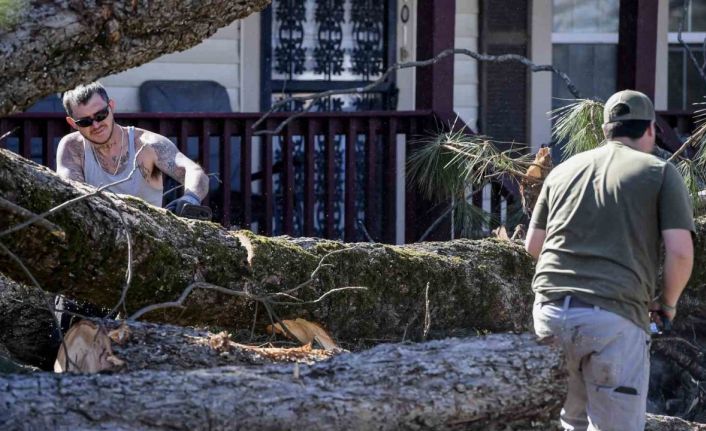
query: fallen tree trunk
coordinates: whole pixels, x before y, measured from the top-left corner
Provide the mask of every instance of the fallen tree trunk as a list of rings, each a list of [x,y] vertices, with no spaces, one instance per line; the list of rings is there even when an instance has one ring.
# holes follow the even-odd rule
[[[5,430],[45,429],[216,430],[222,429],[261,430],[295,429],[395,430],[399,429],[542,430],[557,428],[558,411],[564,395],[565,385],[560,352],[556,349],[536,344],[531,336],[504,334],[466,339],[452,339],[415,344],[382,345],[365,352],[343,355],[311,365],[271,365],[259,367],[227,367],[185,371],[145,371],[126,374],[60,375],[41,373],[0,377],[0,427]],[[648,415],[647,431],[703,430],[704,426],[669,417]]]
[[[470,333],[480,330],[502,331],[526,329],[530,319],[532,261],[519,244],[494,240],[427,243],[400,247],[377,244],[344,244],[334,241],[263,237],[247,232],[230,232],[215,224],[181,219],[132,197],[122,200],[108,195],[88,197],[52,214],[46,219],[55,227],[35,224],[0,238],[31,270],[43,289],[110,308],[119,302],[127,265],[127,243],[123,218],[132,240],[132,280],[124,303],[129,313],[149,304],[176,300],[184,289],[196,279],[230,288],[251,296],[269,296],[276,301],[293,300],[270,295],[298,287],[294,295],[309,302],[338,287],[363,286],[368,290],[338,291],[311,305],[273,305],[280,318],[300,317],[323,324],[347,347],[376,342]],[[8,151],[0,150],[0,205],[0,226],[15,226],[28,218],[16,205],[38,214],[69,200],[96,191],[91,187],[60,179],[54,173]],[[253,323],[256,300],[233,297],[210,290],[195,290],[185,304],[186,310],[165,309],[150,313],[146,318],[172,323],[214,325],[249,334]],[[0,268],[13,279],[29,283],[28,277],[10,256],[0,252]],[[257,318],[259,332],[271,321],[261,306]],[[323,266],[312,279],[312,274],[322,262]]]
[[[185,288],[196,279],[237,290],[242,296],[233,297],[210,290],[195,290],[185,303],[186,309],[163,309],[146,315],[147,319],[183,325],[199,324],[228,328],[240,339],[249,334],[254,320],[260,333],[271,321],[263,306],[255,316],[256,300],[243,298],[270,296],[300,286],[295,295],[302,300],[314,300],[330,290],[345,286],[365,286],[367,290],[337,291],[316,304],[272,306],[281,318],[300,317],[323,324],[346,347],[352,348],[377,342],[468,334],[480,330],[526,330],[530,322],[532,261],[520,245],[508,241],[490,240],[414,244],[400,247],[377,244],[343,244],[336,241],[263,237],[245,231],[232,232],[212,223],[181,219],[132,197],[122,200],[106,195],[88,197],[50,215],[47,219],[56,229],[37,223],[1,238],[1,242],[26,263],[45,291],[57,292],[109,308],[119,302],[127,268],[127,232],[131,234],[133,275],[125,303],[128,314],[149,304],[176,300]],[[94,192],[95,188],[60,179],[49,170],[8,151],[0,150],[0,226],[14,226],[28,218],[16,205],[38,214],[69,200]],[[680,306],[677,324],[706,315],[706,252],[706,218],[697,221],[696,261],[694,274]],[[5,253],[0,253],[0,268],[13,279],[29,282],[21,267]],[[310,276],[322,262],[322,268],[314,277]]]
[[[5,429],[78,429],[99,428],[148,430],[157,429],[367,429],[503,429],[510,424],[519,429],[555,416],[564,389],[559,351],[538,345],[529,336],[493,335],[479,338],[454,339],[417,344],[382,345],[365,352],[341,355],[330,360],[312,365],[281,365],[252,368],[232,367],[184,372],[142,372],[119,375],[60,376],[43,373],[0,378],[0,428]]]
[[[265,8],[271,0],[215,0],[187,2],[168,0],[149,1],[125,0],[103,0],[97,4],[78,1],[61,0],[48,2],[6,1],[0,5],[0,116],[22,110],[43,96],[75,87],[78,83],[84,83],[140,65],[167,53],[190,48],[213,34],[217,29]]]

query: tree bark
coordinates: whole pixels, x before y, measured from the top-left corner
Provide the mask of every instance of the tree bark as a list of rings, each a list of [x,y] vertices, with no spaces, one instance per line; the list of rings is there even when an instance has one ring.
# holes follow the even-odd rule
[[[123,374],[59,375],[44,373],[0,377],[0,427],[4,430],[47,429],[175,430],[225,429],[258,430],[299,429],[394,430],[400,429],[533,430],[557,429],[558,410],[564,397],[565,379],[560,352],[555,348],[537,345],[530,335],[495,334],[491,336],[417,343],[385,344],[361,353],[340,355],[327,361],[311,364],[284,364],[255,367],[225,367],[186,371],[154,371]],[[669,417],[648,415],[648,431],[704,430],[704,426]]]
[[[231,232],[213,223],[185,220],[135,198],[120,199],[107,195],[89,197],[49,216],[47,220],[59,228],[65,236],[51,233],[45,225],[36,224],[0,238],[32,271],[43,289],[111,308],[120,300],[127,264],[126,232],[121,215],[131,236],[133,274],[125,304],[129,314],[146,305],[176,300],[184,289],[196,279],[258,297],[292,289],[310,280],[311,274],[323,260],[323,269],[294,295],[304,300],[314,300],[333,288],[362,285],[368,289],[335,292],[314,305],[274,305],[275,312],[282,318],[300,317],[323,324],[344,347],[352,349],[382,341],[416,340],[483,331],[526,330],[530,323],[532,296],[530,287],[534,263],[518,243],[495,240],[463,240],[395,246],[368,243],[348,244],[325,240],[262,237],[246,231]],[[96,191],[92,187],[60,179],[49,170],[8,151],[0,149],[0,198],[38,214],[68,200]],[[197,288],[185,303],[186,309],[163,309],[145,315],[150,320],[185,325],[205,325],[229,328],[239,340],[250,333],[254,318],[261,333],[271,321],[261,305],[255,317],[256,301]],[[706,315],[706,243],[706,218],[697,219],[695,270],[679,309],[676,325],[704,326],[691,323]],[[21,268],[6,254],[0,252],[0,267],[12,279],[30,283]],[[13,226],[25,220],[27,216],[0,202],[0,226]]]
[[[214,0],[192,1],[162,0],[105,0],[101,2],[62,0],[49,2],[9,1],[0,6],[0,116],[20,111],[42,97],[57,91],[64,91],[84,83],[143,64],[161,55],[190,48],[213,34],[217,29],[265,8],[271,0]]]
[[[647,414],[647,421],[645,431],[706,431],[706,425],[699,423],[690,422],[682,419],[668,416]]]
[[[531,421],[544,421],[555,416],[564,387],[559,351],[535,343],[530,336],[493,335],[488,337],[443,340],[417,344],[382,345],[365,352],[341,355],[327,361],[310,365],[278,365],[253,368],[231,367],[182,372],[142,372],[119,375],[58,376],[45,373],[0,378],[0,426],[4,429],[125,429],[146,430],[169,429],[311,429],[504,429],[510,423],[514,429],[530,428]]]
[[[176,300],[184,289],[196,279],[259,296],[287,290],[307,282],[323,258],[324,265],[311,282],[293,295],[310,301],[337,287],[362,286],[368,289],[333,292],[318,303],[306,305],[273,305],[280,318],[301,317],[324,325],[347,349],[382,341],[417,340],[427,337],[473,334],[478,330],[502,331],[528,328],[532,298],[530,287],[533,262],[519,244],[494,240],[424,243],[398,247],[380,244],[345,244],[333,241],[262,237],[245,231],[231,232],[214,223],[184,220],[135,198],[120,199],[106,195],[89,197],[47,217],[62,233],[52,234],[45,225],[36,224],[0,238],[31,270],[43,289],[110,308],[119,302],[127,266],[127,243],[121,215],[130,233],[132,248],[132,279],[125,303],[128,314],[146,305]],[[94,191],[92,187],[60,179],[54,173],[6,150],[0,150],[0,195],[5,200],[38,214],[69,200]],[[195,324],[225,327],[238,334],[250,334],[256,301],[205,290],[195,290],[185,304],[187,309],[166,309],[146,314],[147,319],[183,325]],[[20,267],[8,254],[0,253],[0,268],[14,280],[31,283]],[[0,201],[0,226],[15,226],[27,217]],[[271,321],[261,305],[257,316],[258,332]],[[281,301],[292,301],[285,297],[276,297]]]
[[[0,354],[6,358],[8,365],[12,362],[19,364],[30,364],[47,370],[52,366],[56,353],[50,338],[52,331],[53,321],[43,292],[17,283],[0,273]]]
[[[215,334],[203,329],[135,321],[119,321],[107,319],[97,321],[109,330],[118,328],[122,324],[126,325],[128,334],[125,340],[119,343],[111,343],[113,351],[117,357],[125,361],[125,366],[110,371],[117,372],[130,372],[140,370],[173,371],[234,365],[261,365],[282,362],[323,360],[336,353],[303,347],[289,348],[263,348],[236,343],[225,333]],[[33,288],[16,283],[0,273],[0,370],[0,374],[37,370],[31,367],[38,367],[48,370],[53,368],[59,342],[58,335],[51,337],[55,327],[54,320],[45,293]],[[255,334],[259,336],[256,341],[263,341],[263,334]]]

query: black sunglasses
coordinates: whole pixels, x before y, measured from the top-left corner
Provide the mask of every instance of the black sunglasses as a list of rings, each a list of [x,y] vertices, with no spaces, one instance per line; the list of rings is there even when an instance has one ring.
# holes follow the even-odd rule
[[[86,117],[79,119],[74,119],[75,124],[79,127],[83,128],[88,127],[92,125],[94,121],[100,122],[106,119],[109,114],[110,110],[109,104],[105,108],[97,112],[91,117]]]

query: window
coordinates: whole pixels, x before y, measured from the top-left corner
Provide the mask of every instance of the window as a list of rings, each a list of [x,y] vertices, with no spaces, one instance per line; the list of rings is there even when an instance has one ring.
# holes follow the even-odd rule
[[[567,74],[581,92],[583,97],[606,99],[616,90],[617,49],[619,18],[619,0],[597,0],[589,2],[578,0],[553,0],[553,31],[552,35],[553,53],[553,65]],[[553,108],[557,108],[566,104],[573,97],[559,77],[553,76]]]
[[[682,40],[688,44],[697,61],[703,65],[706,53],[704,46],[706,39],[706,0],[693,0],[689,1],[685,12],[684,7],[684,0],[670,0],[669,7],[669,41],[668,74],[668,110],[695,110],[694,104],[703,102],[706,95],[706,83],[700,74],[685,48],[678,40],[678,33],[681,26],[682,32]]]
[[[553,5],[553,32],[558,33],[618,33],[619,18],[618,14],[619,8],[619,2],[616,0],[597,0],[588,2],[584,0],[554,0]]]

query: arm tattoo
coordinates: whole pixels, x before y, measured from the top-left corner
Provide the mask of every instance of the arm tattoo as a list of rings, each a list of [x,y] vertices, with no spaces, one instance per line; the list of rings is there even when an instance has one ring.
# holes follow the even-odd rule
[[[208,178],[203,171],[200,166],[181,153],[173,143],[161,135],[151,134],[150,138],[153,138],[150,144],[154,150],[156,155],[155,165],[163,172],[183,184],[185,191],[189,191],[204,199],[208,193]]]
[[[156,154],[155,165],[164,173],[183,184],[185,179],[185,169],[176,165],[176,158],[179,152],[174,144],[166,138],[161,136],[152,134],[150,138],[155,137],[158,139],[151,139],[150,145]]]
[[[63,178],[70,179],[78,181],[85,182],[84,171],[84,152],[83,143],[78,139],[71,135],[66,135],[61,141],[57,150],[57,173]]]

